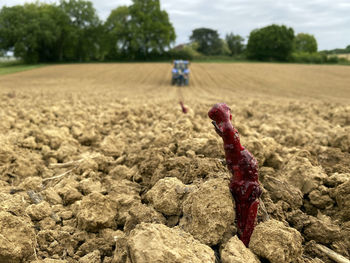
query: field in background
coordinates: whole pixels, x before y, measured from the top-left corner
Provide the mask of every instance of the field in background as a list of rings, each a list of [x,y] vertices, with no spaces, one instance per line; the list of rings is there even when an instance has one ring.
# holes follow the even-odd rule
[[[196,99],[205,98],[214,100],[240,96],[273,97],[286,98],[336,100],[346,101],[350,99],[350,67],[344,66],[308,65],[257,63],[230,63],[226,64],[214,63],[194,63],[190,66],[191,72],[190,86],[181,89],[184,97]],[[161,63],[124,63],[119,64],[80,64],[47,66],[33,71],[24,72],[0,77],[0,84],[2,89],[35,91],[39,90],[57,94],[56,97],[65,92],[79,92],[83,90],[87,92],[102,92],[116,93],[119,98],[147,98],[152,97],[166,99],[170,99],[178,96],[178,90],[170,86],[171,72],[171,64]],[[14,66],[8,69],[12,71],[21,70],[23,66]],[[0,68],[0,74],[5,72]],[[31,69],[32,65],[24,68]]]

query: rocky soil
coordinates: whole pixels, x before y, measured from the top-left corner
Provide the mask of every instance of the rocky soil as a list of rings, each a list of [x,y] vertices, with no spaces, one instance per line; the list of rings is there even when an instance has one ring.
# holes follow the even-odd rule
[[[350,258],[350,108],[342,102],[283,97],[245,94],[223,97],[207,94],[198,95],[184,90],[185,103],[189,108],[189,114],[183,114],[177,102],[176,88],[165,86],[170,92],[159,91],[163,98],[156,98],[149,85],[144,85],[145,97],[134,96],[135,91],[131,85],[128,96],[121,96],[117,87],[96,91],[93,85],[70,90],[63,86],[51,84],[59,79],[45,78],[39,82],[37,77],[33,81],[31,71],[11,76],[24,79],[21,87],[3,86],[0,94],[0,262],[64,263],[216,262],[327,263],[336,262],[320,249],[321,244],[346,258]],[[225,165],[222,143],[211,125],[207,112],[213,104],[224,100],[231,108],[234,126],[240,131],[242,144],[257,157],[260,168],[260,181],[263,188],[262,201],[265,207],[260,206],[257,225],[247,249],[236,236],[234,202],[228,188],[229,175]],[[11,78],[6,75],[5,83]],[[32,72],[48,70],[44,68]]]

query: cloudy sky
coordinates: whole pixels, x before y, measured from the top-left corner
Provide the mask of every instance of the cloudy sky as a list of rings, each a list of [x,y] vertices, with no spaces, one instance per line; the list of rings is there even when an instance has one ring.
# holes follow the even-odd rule
[[[274,23],[287,25],[294,28],[295,33],[309,33],[314,35],[318,42],[319,50],[339,48],[344,48],[350,44],[350,0],[255,0],[161,0],[161,8],[166,10],[176,31],[177,37],[176,44],[188,42],[192,30],[199,27],[207,27],[218,30],[222,37],[231,32],[241,35],[247,39],[251,30]],[[106,19],[111,10],[121,5],[127,5],[131,4],[131,0],[92,0],[93,3],[101,19]],[[0,6],[5,5],[10,6],[27,2],[35,2],[26,0],[0,0]],[[59,2],[54,0],[46,0],[45,2]]]

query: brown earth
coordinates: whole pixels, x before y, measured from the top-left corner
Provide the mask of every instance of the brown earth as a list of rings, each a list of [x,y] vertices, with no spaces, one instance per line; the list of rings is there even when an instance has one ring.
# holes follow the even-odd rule
[[[50,66],[0,77],[0,262],[115,262],[299,262],[334,262],[317,247],[322,245],[349,259],[350,253],[350,67],[279,64],[192,64],[190,86],[179,88],[170,86],[171,64],[95,64]],[[234,203],[227,187],[228,173],[223,160],[224,156],[222,143],[216,134],[206,113],[217,102],[226,102],[232,109],[233,123],[240,131],[242,144],[258,158],[260,169],[260,180],[263,187],[262,201],[271,220],[264,221],[263,209],[259,210],[258,225],[252,237],[250,249],[246,249],[236,237]],[[178,103],[182,98],[189,109],[189,114],[183,114]]]

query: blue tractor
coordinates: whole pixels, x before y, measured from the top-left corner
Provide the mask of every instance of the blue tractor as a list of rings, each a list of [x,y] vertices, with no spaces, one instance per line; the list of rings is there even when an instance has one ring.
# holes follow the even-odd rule
[[[173,65],[172,73],[172,77],[171,84],[174,85],[176,84],[178,86],[188,86],[189,84],[189,75],[190,71],[188,67],[189,65],[189,61],[185,60],[174,60]]]

